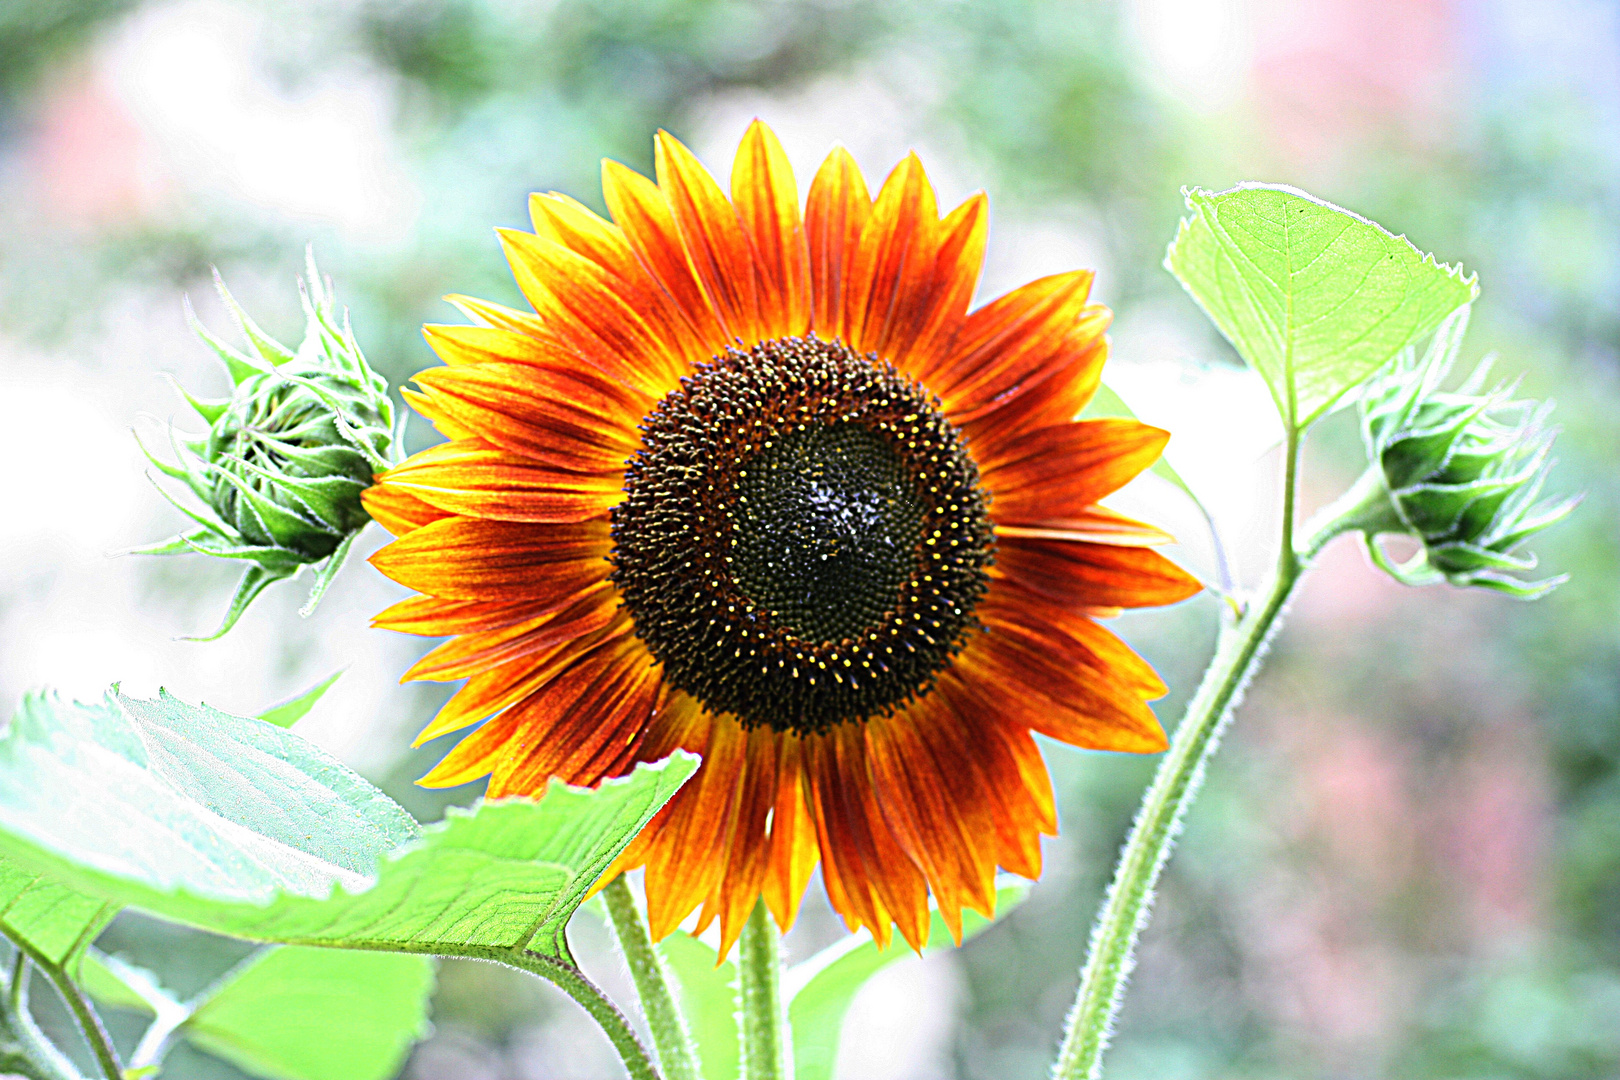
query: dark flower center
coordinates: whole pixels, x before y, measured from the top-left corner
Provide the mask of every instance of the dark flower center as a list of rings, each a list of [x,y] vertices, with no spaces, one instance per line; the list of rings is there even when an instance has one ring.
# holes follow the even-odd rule
[[[733,350],[698,369],[655,407],[643,422],[643,448],[627,465],[624,500],[613,511],[614,577],[641,638],[665,668],[668,680],[718,713],[734,713],[743,724],[807,733],[878,714],[925,693],[978,626],[973,610],[984,592],[995,544],[976,465],[934,398],[874,357],[861,357],[842,343],[809,337],[766,341],[745,352]]]

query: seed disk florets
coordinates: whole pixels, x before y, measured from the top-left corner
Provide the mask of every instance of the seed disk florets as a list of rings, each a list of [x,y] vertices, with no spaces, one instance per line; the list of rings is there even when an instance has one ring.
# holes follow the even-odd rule
[[[926,692],[979,625],[973,612],[986,587],[995,543],[978,472],[957,429],[942,416],[938,401],[875,357],[862,357],[840,342],[809,337],[779,339],[728,352],[698,369],[656,406],[643,422],[643,447],[627,465],[624,500],[612,512],[614,577],[641,638],[666,669],[667,679],[717,713],[734,713],[745,725],[808,733],[882,713]]]

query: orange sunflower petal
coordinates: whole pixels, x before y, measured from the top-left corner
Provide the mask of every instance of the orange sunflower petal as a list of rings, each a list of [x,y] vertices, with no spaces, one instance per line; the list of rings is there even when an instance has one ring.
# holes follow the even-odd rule
[[[398,538],[414,530],[452,515],[382,480],[361,492],[362,504],[373,519]]]
[[[1169,437],[1168,432],[1131,420],[1108,418],[1054,425],[1019,436],[1001,447],[996,458],[980,462],[982,483],[993,495],[992,514],[996,522],[1011,524],[1074,516],[1135,478],[1158,458]]]
[[[417,595],[395,604],[373,618],[372,626],[401,632],[434,637],[501,628],[524,622],[544,612],[533,601],[481,601],[447,600],[425,595]]]
[[[846,283],[857,243],[872,212],[872,201],[862,175],[850,154],[840,146],[831,151],[814,178],[806,200],[805,226],[810,258],[810,278],[813,297],[812,328],[825,340],[844,336]]]
[[[370,561],[385,575],[406,586],[439,597],[468,600],[552,600],[577,593],[608,577],[607,557],[611,544],[606,519],[556,525],[542,531],[522,524],[456,517],[432,522],[394,541],[374,554]]]
[[[778,744],[777,801],[772,809],[769,861],[763,886],[763,897],[780,927],[789,928],[794,924],[800,902],[819,857],[815,830],[805,796],[801,738],[795,735],[781,735]]]
[[[760,281],[759,302],[763,334],[770,337],[803,336],[809,327],[811,311],[808,248],[800,215],[796,183],[786,155],[774,133],[757,118],[749,127],[737,151],[731,181],[735,212],[752,244]]]
[[[747,344],[766,337],[766,327],[761,317],[759,287],[749,242],[735,211],[710,173],[685,146],[667,132],[659,131],[655,141],[655,161],[659,186],[668,204],[693,271],[728,335]]]
[[[471,367],[432,368],[414,377],[430,396],[434,406],[476,435],[509,452],[562,468],[585,473],[620,469],[639,444],[639,435],[625,410],[625,402],[608,383],[583,368],[570,371],[526,365],[489,363]]]
[[[604,515],[622,496],[622,469],[588,473],[559,469],[496,448],[480,439],[449,441],[415,455],[378,479],[434,507],[459,515],[511,522],[577,522]]]

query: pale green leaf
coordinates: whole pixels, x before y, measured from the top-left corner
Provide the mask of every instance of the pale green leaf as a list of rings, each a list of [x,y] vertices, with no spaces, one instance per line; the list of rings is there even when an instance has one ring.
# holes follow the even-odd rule
[[[227,1060],[251,1074],[275,1080],[382,1080],[395,1074],[413,1043],[427,1034],[426,1008],[434,983],[432,961],[420,956],[289,946],[262,950],[223,977],[197,1006],[180,1031],[194,1045]]]
[[[1346,392],[1369,378],[1409,343],[1434,329],[1446,315],[1477,296],[1476,279],[1443,264],[1375,223],[1293,188],[1247,183],[1219,194],[1196,188],[1185,195],[1192,216],[1182,221],[1165,263],[1245,359],[1266,380],[1286,427],[1297,430],[1308,426]]]
[[[702,1080],[738,1080],[740,1065],[740,1045],[737,1021],[736,983],[737,971],[732,960],[716,966],[717,952],[705,943],[681,931],[676,931],[657,945],[679,984],[679,1000],[697,1050]]]
[[[103,954],[98,948],[91,948],[86,953],[80,968],[78,984],[101,1005],[151,1015],[161,1011],[179,1010],[189,1013],[185,1006],[162,987],[155,973],[127,962],[122,957]]]
[[[20,937],[54,964],[66,964],[83,950],[116,914],[117,906],[72,891],[47,878],[30,872],[7,859],[0,858],[0,921],[8,931]]]
[[[784,980],[784,995],[792,995],[788,1008],[795,1062],[795,1080],[830,1080],[836,1060],[844,1017],[857,991],[882,968],[915,954],[898,938],[886,949],[880,949],[864,930],[787,971]],[[1029,886],[1022,883],[1003,886],[997,892],[997,918],[1003,917],[1024,900]],[[942,917],[935,910],[925,954],[952,947],[952,939]],[[987,928],[992,921],[971,911],[962,912],[963,941]]]
[[[85,956],[79,982],[101,1005],[146,1014],[154,1019],[141,1045],[149,1061],[160,1060],[177,1039],[183,1038],[253,1074],[276,1080],[377,1080],[394,1075],[410,1046],[429,1031],[426,1012],[434,981],[432,960],[421,956],[298,946],[268,946],[244,960],[191,1000],[180,1001],[160,984],[155,973],[91,949]]]
[[[591,791],[554,783],[541,800],[513,799],[450,812],[445,822],[425,830],[372,785],[293,732],[163,696],[152,702],[114,694],[94,706],[31,694],[0,739],[0,854],[84,894],[210,930],[257,940],[427,952],[471,952],[519,947],[567,960],[564,927],[591,884],[697,767],[697,757],[683,753]]]
[[[339,670],[303,693],[259,715],[260,720],[282,728],[290,728],[305,716],[324,695],[344,672]]]

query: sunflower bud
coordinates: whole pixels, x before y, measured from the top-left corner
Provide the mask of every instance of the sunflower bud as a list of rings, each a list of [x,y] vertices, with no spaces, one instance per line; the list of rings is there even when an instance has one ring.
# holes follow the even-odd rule
[[[1480,586],[1525,599],[1537,598],[1564,582],[1565,576],[1527,583],[1511,575],[1535,567],[1535,556],[1514,552],[1527,538],[1567,517],[1580,498],[1537,501],[1551,465],[1550,450],[1557,430],[1547,424],[1552,404],[1513,399],[1514,385],[1484,389],[1492,361],[1487,357],[1456,391],[1439,389],[1458,355],[1468,316],[1466,306],[1440,327],[1422,360],[1409,348],[1364,392],[1361,407],[1363,439],[1387,500],[1379,517],[1364,529],[1373,562],[1405,585],[1425,585],[1443,580],[1459,586]],[[1405,563],[1396,563],[1379,547],[1378,535],[1403,532],[1422,541],[1422,549]]]
[[[216,286],[246,339],[245,350],[234,349],[203,328],[187,305],[190,325],[221,359],[235,386],[230,399],[201,401],[179,390],[210,427],[205,435],[187,436],[170,429],[177,465],[146,455],[160,472],[185,484],[207,509],[194,510],[165,495],[198,526],[169,540],[137,550],[136,554],[200,553],[249,562],[217,637],[228,631],[253,599],[268,585],[319,564],[311,594],[301,614],[309,615],[346,558],[355,537],[370,519],[359,498],[376,473],[390,467],[394,440],[394,415],[385,380],[368,367],[344,314],[340,323],[329,279],[320,277],[311,254],[300,286],[306,318],[306,337],[294,353],[262,331],[235,302],[216,274]]]

